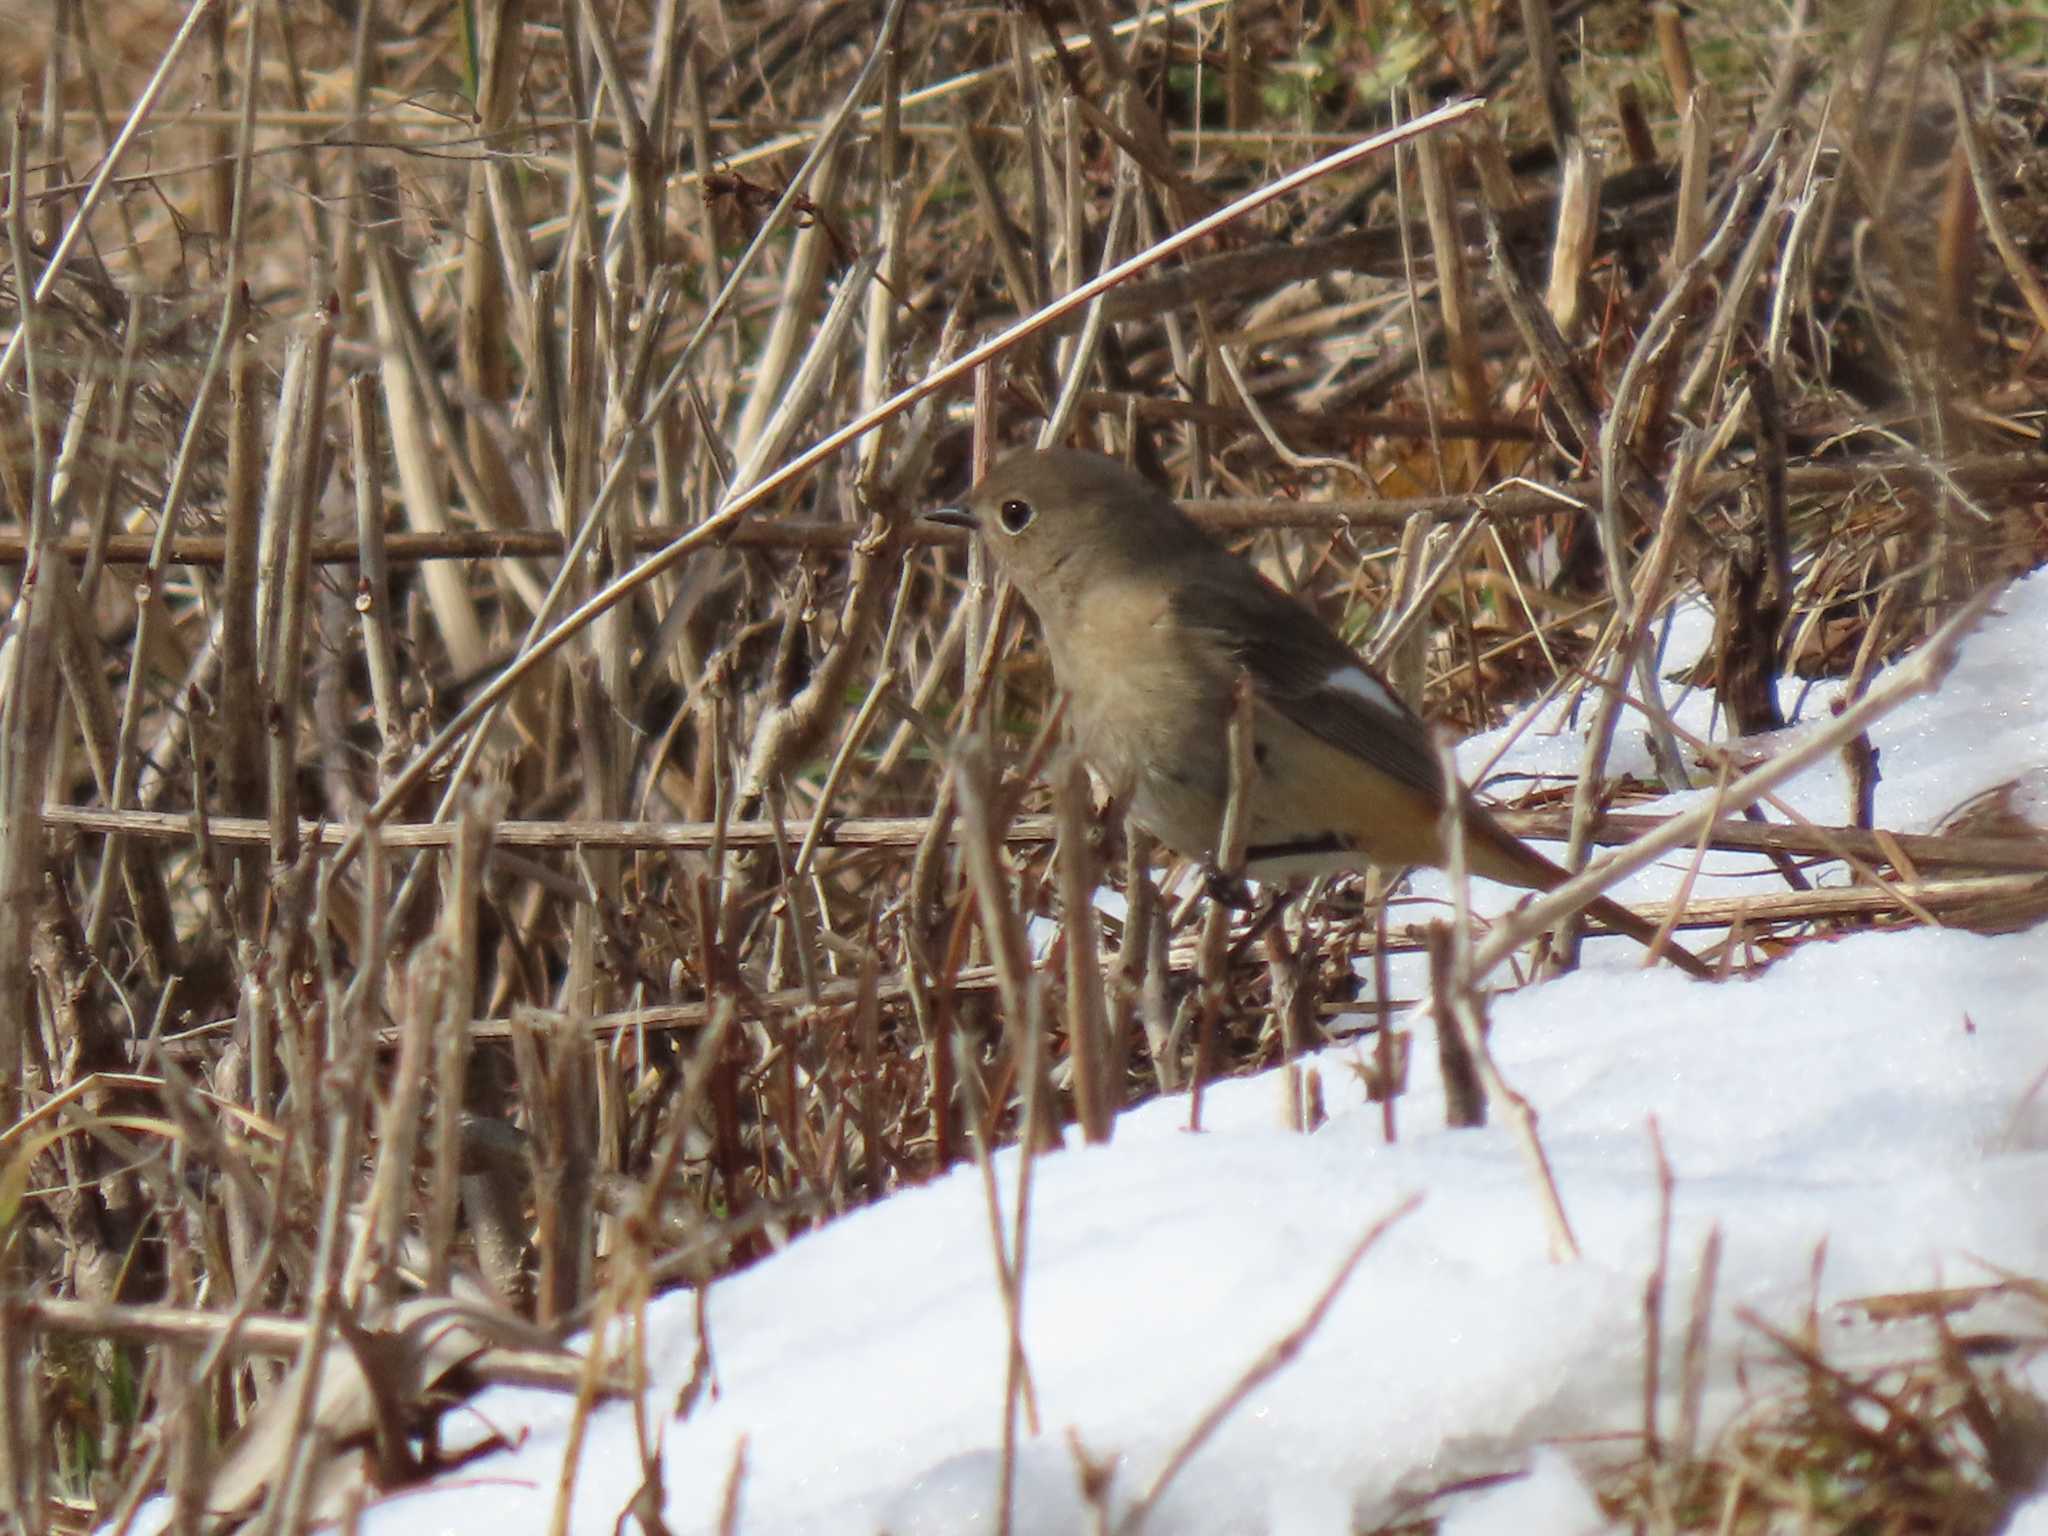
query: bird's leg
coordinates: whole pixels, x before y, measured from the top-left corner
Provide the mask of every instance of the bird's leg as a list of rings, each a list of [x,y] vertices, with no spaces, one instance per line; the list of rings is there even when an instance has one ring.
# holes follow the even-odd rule
[[[1205,865],[1203,871],[1203,891],[1209,900],[1234,911],[1251,910],[1256,904],[1255,898],[1247,883],[1241,878],[1228,875],[1213,865]]]
[[[1232,963],[1242,956],[1250,946],[1259,940],[1281,915],[1290,901],[1300,892],[1296,886],[1280,886],[1273,889],[1234,941],[1228,956]],[[1239,911],[1252,904],[1247,901]]]
[[[1104,868],[1113,868],[1124,863],[1128,845],[1127,814],[1130,796],[1123,793],[1111,793],[1102,806],[1091,832],[1091,840]]]

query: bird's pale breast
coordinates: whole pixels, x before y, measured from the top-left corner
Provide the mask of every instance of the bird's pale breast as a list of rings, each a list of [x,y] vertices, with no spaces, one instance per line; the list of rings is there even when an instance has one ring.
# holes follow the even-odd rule
[[[1214,859],[1228,794],[1227,739],[1236,667],[1209,637],[1178,625],[1156,585],[1107,582],[1094,585],[1059,628],[1051,653],[1058,681],[1069,697],[1069,717],[1080,751],[1111,793],[1127,798],[1131,817],[1179,854]],[[1270,877],[1356,867],[1366,862],[1405,863],[1426,858],[1437,842],[1434,811],[1418,797],[1415,806],[1376,806],[1395,814],[1362,816],[1357,764],[1267,707],[1254,715],[1255,762],[1250,790],[1250,844],[1286,850],[1255,862],[1253,871]]]

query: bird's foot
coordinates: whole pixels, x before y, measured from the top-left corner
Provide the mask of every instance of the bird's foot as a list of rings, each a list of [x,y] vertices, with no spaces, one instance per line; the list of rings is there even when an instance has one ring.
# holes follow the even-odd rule
[[[1256,905],[1256,900],[1248,884],[1241,878],[1229,875],[1211,865],[1204,870],[1204,891],[1209,900],[1234,911],[1248,911]]]

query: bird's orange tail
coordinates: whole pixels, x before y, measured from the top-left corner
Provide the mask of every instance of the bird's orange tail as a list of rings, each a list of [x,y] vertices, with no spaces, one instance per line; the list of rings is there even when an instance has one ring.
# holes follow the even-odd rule
[[[1570,873],[1503,828],[1481,808],[1470,807],[1466,816],[1468,866],[1473,873],[1506,883],[1544,891],[1552,890],[1570,878]],[[1633,938],[1687,972],[1702,979],[1715,979],[1717,972],[1709,965],[1675,942],[1658,945],[1658,926],[1604,895],[1587,904],[1584,911],[1604,925]]]

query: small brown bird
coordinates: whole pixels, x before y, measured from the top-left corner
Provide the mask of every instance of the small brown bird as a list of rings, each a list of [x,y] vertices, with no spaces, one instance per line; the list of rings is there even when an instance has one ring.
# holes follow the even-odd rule
[[[1237,678],[1248,675],[1253,695],[1253,775],[1248,788],[1247,873],[1265,880],[1362,868],[1443,864],[1444,776],[1423,723],[1357,655],[1310,611],[1209,537],[1162,491],[1114,460],[1082,452],[1048,450],[1017,453],[1000,462],[960,506],[927,514],[932,521],[973,528],[1037,616],[1081,753],[1134,820],[1179,854],[1214,863],[1230,782],[1228,730]],[[1548,890],[1568,874],[1467,801],[1465,853],[1471,872],[1512,885]],[[1649,945],[1655,925],[1603,897],[1586,907],[1592,917]],[[1697,956],[1671,945],[1668,958],[1695,976],[1714,974]]]

